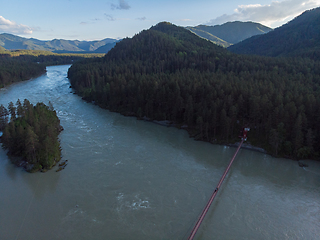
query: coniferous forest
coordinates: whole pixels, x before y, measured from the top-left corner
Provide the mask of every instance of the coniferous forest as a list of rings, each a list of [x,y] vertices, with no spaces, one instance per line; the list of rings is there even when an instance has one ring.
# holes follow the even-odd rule
[[[152,120],[170,120],[178,126],[186,128],[194,138],[215,143],[233,143],[238,141],[239,132],[244,126],[252,128],[247,137],[250,143],[263,148],[275,156],[283,156],[297,159],[308,158],[319,159],[320,146],[320,62],[307,58],[277,58],[254,56],[237,55],[196,36],[185,29],[164,22],[136,35],[131,39],[125,39],[118,43],[104,58],[80,61],[72,65],[68,74],[72,86],[85,100],[94,101],[102,107],[124,114]]]
[[[40,76],[46,72],[46,66],[55,65],[70,64],[78,60],[85,58],[99,57],[104,55],[98,54],[55,54],[51,52],[45,51],[21,50],[17,50],[15,51],[0,51],[0,88],[5,87],[13,83],[30,79],[36,77]]]
[[[52,168],[56,163],[60,161],[61,156],[60,145],[58,138],[58,136],[62,129],[60,122],[51,104],[48,106],[42,103],[38,103],[34,106],[26,98],[22,104],[20,100],[14,105],[11,101],[6,109],[2,104],[0,107],[0,130],[3,131],[2,142],[4,148],[9,150],[8,154],[14,157],[19,157],[18,161],[12,158],[14,163],[25,167],[27,171],[32,172],[40,171],[45,171]]]
[[[228,49],[233,52],[241,54],[254,54],[264,56],[271,56],[275,57],[278,56],[287,57],[294,56],[307,57],[315,60],[320,59],[320,48],[319,44],[320,40],[320,7],[314,9],[308,10],[303,13],[302,14],[286,24],[263,35],[258,35],[231,46]]]
[[[40,76],[40,75],[45,73],[45,65],[26,61],[16,58],[12,58],[10,55],[6,54],[1,54],[0,57],[0,88],[4,87],[18,81],[27,80],[33,77]]]

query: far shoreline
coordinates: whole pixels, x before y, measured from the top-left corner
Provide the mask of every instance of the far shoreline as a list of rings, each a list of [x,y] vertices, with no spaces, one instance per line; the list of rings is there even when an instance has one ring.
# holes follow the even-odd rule
[[[133,113],[124,113],[116,111],[113,111],[109,109],[104,107],[98,103],[94,101],[90,101],[86,99],[77,93],[77,92],[73,87],[72,89],[74,90],[74,94],[76,94],[82,98],[82,99],[90,104],[96,105],[102,109],[108,110],[108,111],[117,113],[123,116],[128,117],[134,117],[138,120],[141,120],[165,127],[174,127],[178,129],[185,130],[188,132],[189,137],[196,141],[208,142],[209,143],[214,145],[218,145],[237,148],[239,146],[240,142],[236,141],[232,143],[228,143],[224,142],[222,143],[197,139],[197,135],[193,135],[192,133],[192,129],[189,129],[187,125],[185,125],[177,124],[170,120],[156,120],[149,118],[145,116],[143,117],[139,117],[137,116]],[[247,143],[243,143],[242,147],[240,148],[264,154],[266,154],[272,157],[277,158],[289,159],[296,162],[300,165],[301,165],[301,161],[307,160],[319,162],[318,160],[314,159],[294,159],[289,157],[283,156],[274,156],[274,155],[263,148],[256,146],[252,145],[250,142],[245,142]],[[307,167],[307,166],[302,163],[303,167]]]

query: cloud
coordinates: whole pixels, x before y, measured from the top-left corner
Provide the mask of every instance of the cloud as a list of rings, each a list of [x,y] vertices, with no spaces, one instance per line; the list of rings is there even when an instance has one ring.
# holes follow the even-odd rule
[[[121,10],[127,10],[131,8],[131,6],[124,0],[119,0],[118,3],[119,4],[111,4],[111,8],[112,10],[116,9]]]
[[[141,18],[136,18],[136,20],[145,21],[146,19],[146,17],[139,17]]]
[[[108,21],[115,21],[116,20],[113,16],[108,14],[104,14]]]
[[[229,15],[225,14],[209,21],[207,24],[210,25],[215,25],[224,23],[230,21],[249,21],[258,22],[265,25],[273,27],[277,27],[290,20],[296,16],[299,15],[306,10],[320,6],[320,0],[283,0],[281,1],[273,1],[267,5],[256,4],[244,5],[239,5],[234,11],[234,13]]]
[[[83,25],[94,24],[102,19],[98,18],[94,18],[96,19],[91,19],[90,21],[86,21],[80,22],[80,25]]]
[[[25,25],[15,23],[15,22],[6,19],[2,16],[0,16],[0,32],[3,32],[15,34],[32,34],[32,28],[29,27]]]

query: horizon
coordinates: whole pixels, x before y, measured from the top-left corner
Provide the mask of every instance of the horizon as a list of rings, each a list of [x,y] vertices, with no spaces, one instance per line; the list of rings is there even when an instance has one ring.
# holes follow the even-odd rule
[[[9,33],[5,32],[1,32],[0,35],[5,34],[14,36],[23,38],[28,39],[33,39],[41,41],[50,41],[59,40],[76,41],[84,42],[101,41],[107,39],[117,40],[121,40],[122,39],[118,39],[106,37],[101,39],[86,40],[72,39],[55,38],[46,40],[35,38],[36,37],[21,36],[17,34]]]
[[[229,22],[239,21],[244,22],[255,22],[274,29],[290,21],[304,12],[304,11],[316,8],[320,6],[320,0],[283,0],[279,1],[265,0],[256,0],[254,4],[248,0],[242,0],[240,4],[234,0],[227,0],[223,2],[215,0],[200,0],[195,2],[190,0],[183,0],[154,2],[148,3],[144,0],[110,0],[106,2],[99,0],[79,0],[76,2],[73,0],[64,1],[58,0],[53,3],[43,1],[41,5],[35,0],[31,0],[27,2],[19,0],[14,0],[3,3],[0,15],[0,33],[6,33],[25,38],[32,38],[44,41],[60,40],[99,41],[108,38],[117,39],[117,40],[132,36],[155,25],[160,22],[166,21],[181,27],[204,25],[211,26],[220,25]],[[23,11],[18,11],[16,7],[18,4]],[[46,9],[50,9],[49,13]]]
[[[23,38],[28,39],[33,39],[43,41],[51,41],[58,40],[77,41],[83,42],[102,41],[106,39],[118,40],[117,41],[124,39],[122,38],[113,38],[107,37],[100,39],[87,40],[71,39],[56,38],[45,40],[32,37],[22,36],[16,34],[3,32],[4,33],[0,33],[0,35],[5,34],[6,34]],[[240,22],[245,23],[255,23],[257,22],[247,21],[229,21],[224,23],[215,25],[210,25],[200,24],[196,26],[198,26],[202,25],[203,26],[220,26],[225,24],[228,23]],[[152,27],[162,22],[160,22],[156,24],[151,26],[148,29],[144,29],[140,31],[151,29],[150,28]],[[196,27],[194,26],[181,26],[177,25],[175,26],[182,27]],[[161,21],[164,22],[169,22],[167,21]],[[276,28],[271,28],[272,30]],[[284,24],[286,24],[285,22]],[[263,26],[265,26],[264,24]],[[268,27],[267,25],[266,27]],[[136,34],[138,34],[137,32]]]

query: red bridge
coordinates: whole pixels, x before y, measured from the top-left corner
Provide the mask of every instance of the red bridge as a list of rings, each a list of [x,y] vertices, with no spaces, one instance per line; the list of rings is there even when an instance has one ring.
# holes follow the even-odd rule
[[[241,147],[243,143],[243,142],[247,140],[247,132],[251,129],[249,128],[244,128],[243,131],[242,136],[240,136],[241,140],[240,144],[237,149],[230,162],[228,166],[222,176],[219,182],[212,195],[201,214],[191,233],[188,239],[188,240],[192,240],[196,234],[205,216],[209,209],[223,182],[231,166]]]

